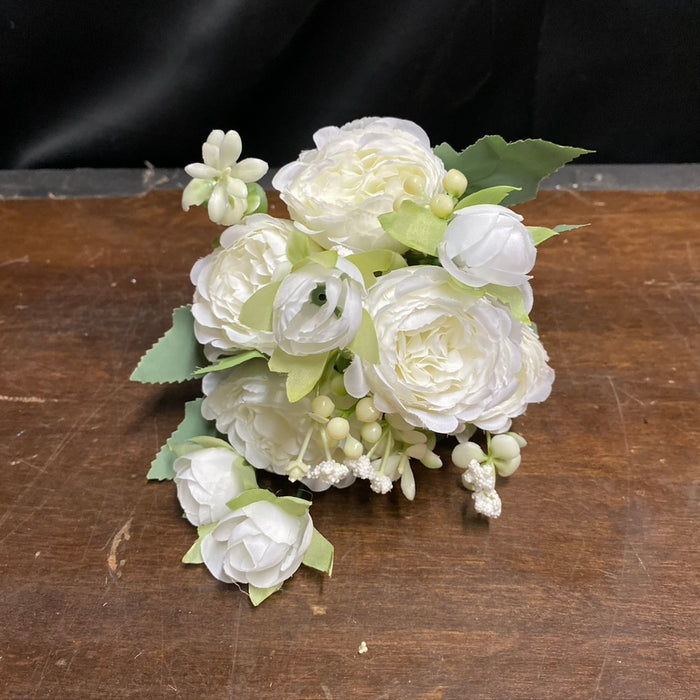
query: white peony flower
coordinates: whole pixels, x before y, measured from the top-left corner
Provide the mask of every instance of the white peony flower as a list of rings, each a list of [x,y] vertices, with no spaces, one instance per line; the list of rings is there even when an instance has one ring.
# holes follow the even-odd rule
[[[475,422],[478,427],[491,432],[505,432],[510,427],[511,419],[524,413],[529,403],[537,403],[545,401],[550,394],[555,375],[554,371],[547,365],[548,357],[545,349],[533,330],[524,323],[521,328],[522,338],[520,347],[522,355],[522,366],[516,377],[519,383],[517,390],[502,402],[485,411]]]
[[[347,346],[356,335],[362,320],[362,301],[365,294],[363,279],[358,269],[345,259],[338,258],[337,267],[330,269],[318,263],[310,263],[290,274],[282,281],[273,304],[273,330],[276,343],[284,351],[291,355],[300,356],[318,354]]]
[[[251,360],[229,371],[208,373],[203,379],[202,387],[205,398],[202,405],[202,414],[206,419],[215,420],[217,429],[227,435],[232,446],[254,467],[285,475],[290,462],[297,459],[306,433],[311,424],[310,412],[312,398],[308,396],[292,404],[286,398],[286,375],[270,372],[264,360]],[[317,464],[325,458],[319,444],[311,441],[306,455],[308,463]]]
[[[195,264],[191,273],[191,281],[196,287],[192,309],[195,322],[194,328],[197,340],[205,346],[205,355],[213,361],[217,356],[237,350],[254,348],[269,354],[274,348],[273,332],[254,329],[241,323],[239,317],[243,304],[261,287],[284,276],[291,267],[286,254],[287,239],[294,226],[288,221],[260,214],[248,217],[245,223],[227,229],[221,236],[221,246]]]
[[[201,539],[201,552],[204,563],[215,578],[224,582],[249,584],[264,589],[277,586],[293,575],[300,566],[313,537],[313,522],[307,509],[300,515],[294,515],[278,503],[284,499],[275,499],[275,501],[261,500],[250,503],[232,512],[221,520],[214,530]]]
[[[176,485],[179,502],[188,520],[192,525],[201,526],[215,523],[230,512],[226,504],[245,490],[254,479],[251,468],[243,464],[241,456],[232,450],[224,447],[200,448],[176,459],[173,465],[175,472],[174,481]]]
[[[314,134],[315,149],[300,153],[298,160],[282,167],[272,181],[297,224],[326,249],[338,244],[355,252],[385,248],[403,252],[406,248],[386,234],[381,227],[378,216],[393,211],[395,205],[404,200],[410,200],[421,206],[427,206],[436,194],[444,192],[443,179],[446,173],[442,161],[433,154],[427,134],[412,121],[389,118],[363,118],[339,127],[322,128]]]
[[[415,266],[392,272],[379,278],[369,291],[366,306],[374,322],[379,344],[380,360],[376,365],[355,358],[345,374],[345,384],[349,393],[358,398],[372,393],[377,409],[385,413],[397,413],[410,425],[446,434],[460,432],[466,423],[474,423],[487,411],[511,397],[518,387],[517,374],[521,368],[520,326],[505,309],[484,298],[476,298],[469,290],[454,284],[446,271],[436,266]]]
[[[256,182],[269,170],[266,162],[256,158],[247,158],[237,163],[242,150],[242,144],[239,134],[232,130],[225,133],[221,130],[213,130],[202,147],[203,163],[193,163],[186,166],[184,171],[194,179],[186,186],[182,196],[182,207],[186,211],[193,205],[199,205],[208,200],[208,213],[211,220],[216,223],[227,225],[238,223],[245,215],[248,205],[248,190],[246,183]]]
[[[466,207],[456,211],[454,219],[450,222],[438,250],[441,264],[455,279],[468,286],[477,288],[490,284],[513,287],[528,285],[528,274],[535,265],[536,249],[530,231],[521,223],[522,217],[511,210],[500,205],[482,204]]]

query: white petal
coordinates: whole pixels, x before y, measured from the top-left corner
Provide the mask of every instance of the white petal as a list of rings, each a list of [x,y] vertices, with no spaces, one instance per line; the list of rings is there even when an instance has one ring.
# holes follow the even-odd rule
[[[220,153],[219,157],[221,166],[226,167],[234,164],[240,156],[242,149],[242,143],[238,132],[230,129],[225,135],[220,145]]]
[[[223,130],[217,129],[213,129],[210,133],[207,138],[206,143],[219,147],[224,138],[224,134]]]
[[[182,199],[182,207],[184,211],[188,211],[191,205],[199,206],[208,199],[214,186],[214,182],[197,179],[193,179],[183,190]]]
[[[216,223],[224,223],[223,220],[227,210],[228,198],[225,188],[217,184],[210,197],[208,205],[208,212],[211,220]]]
[[[210,143],[203,143],[202,150],[203,160],[205,164],[217,170],[217,172],[221,170],[219,159],[219,147]]]
[[[215,168],[209,165],[202,163],[193,163],[185,166],[185,171],[190,177],[205,180],[213,179],[219,176],[219,171]]]
[[[248,193],[248,189],[245,183],[241,179],[233,178],[227,178],[225,184],[226,190],[231,197],[238,198],[247,199]]]
[[[232,175],[246,182],[255,182],[264,176],[268,169],[268,164],[263,160],[255,158],[247,158],[234,165],[231,169]]]

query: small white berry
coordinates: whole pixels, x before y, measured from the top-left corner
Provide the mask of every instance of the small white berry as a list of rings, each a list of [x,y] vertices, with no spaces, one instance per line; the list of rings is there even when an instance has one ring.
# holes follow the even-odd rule
[[[348,435],[345,440],[343,451],[347,458],[351,460],[355,460],[360,458],[364,452],[364,448],[361,442],[360,442],[350,435]]]
[[[349,423],[345,418],[339,417],[333,417],[328,423],[326,427],[326,432],[331,439],[339,441],[345,439],[349,434],[350,428]]]
[[[443,180],[443,184],[447,192],[451,195],[457,197],[461,197],[467,189],[468,182],[466,176],[460,171],[456,169],[451,169],[446,174]]]
[[[319,395],[313,399],[311,409],[313,413],[324,418],[328,418],[333,412],[335,408],[334,402],[327,395]]]
[[[361,436],[364,441],[371,444],[375,443],[382,437],[382,426],[377,422],[372,422],[370,423],[365,423],[362,427],[361,432]]]
[[[381,418],[381,413],[375,406],[373,398],[369,396],[366,396],[358,401],[355,410],[355,415],[359,421],[367,423],[375,422]]]
[[[444,194],[438,194],[433,197],[430,204],[430,208],[433,214],[440,218],[446,218],[454,211],[454,202],[451,196]]]

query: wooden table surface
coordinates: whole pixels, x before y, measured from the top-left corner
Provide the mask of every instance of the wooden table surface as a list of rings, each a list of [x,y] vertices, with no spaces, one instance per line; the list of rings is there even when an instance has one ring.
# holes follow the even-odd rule
[[[398,493],[378,497],[363,486],[319,495],[312,510],[315,523],[337,548],[332,580],[305,568],[257,610],[238,589],[216,582],[203,567],[184,567],[179,560],[193,540],[193,529],[180,516],[172,483],[146,483],[147,464],[181,418],[184,400],[198,395],[198,386],[145,386],[127,381],[140,356],[170,324],[171,309],[190,300],[189,268],[209,248],[213,230],[203,211],[182,213],[175,191],[121,199],[0,201],[0,426],[2,465],[0,504],[0,696],[10,698],[435,698],[700,698],[699,504],[698,313],[700,306],[700,192],[642,193],[557,191],[520,208],[528,224],[591,223],[591,227],[543,244],[535,272],[535,319],[557,375],[552,397],[515,422],[529,442],[520,471],[500,488],[505,512],[493,523],[476,517],[456,468],[417,471],[417,498],[410,504]]]

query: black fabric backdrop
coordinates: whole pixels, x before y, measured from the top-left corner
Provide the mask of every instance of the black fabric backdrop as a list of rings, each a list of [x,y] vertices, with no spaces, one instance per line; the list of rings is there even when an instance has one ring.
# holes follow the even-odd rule
[[[266,158],[274,167],[294,158],[300,149],[311,147],[311,133],[319,127],[369,115],[409,117],[423,126],[435,143],[445,140],[460,149],[487,133],[499,133],[508,139],[538,137],[597,150],[587,162],[700,162],[700,2],[696,0],[381,0],[149,0],[145,1],[5,0],[0,2],[0,83],[4,123],[0,132],[0,168],[77,167],[141,167],[146,160],[158,167],[175,167],[200,159],[199,146],[212,128],[237,129],[243,137],[244,154]]]

